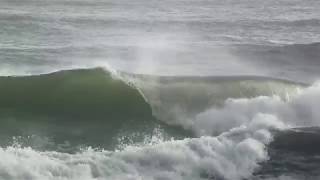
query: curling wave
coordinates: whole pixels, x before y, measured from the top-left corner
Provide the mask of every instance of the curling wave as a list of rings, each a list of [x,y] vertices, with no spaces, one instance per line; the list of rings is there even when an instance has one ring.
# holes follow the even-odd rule
[[[191,125],[200,113],[215,106],[222,107],[228,98],[251,98],[259,96],[267,96],[278,95],[284,98],[288,98],[289,94],[304,85],[287,81],[261,77],[162,77],[143,75],[136,75],[119,72],[115,74],[101,68],[91,69],[65,70],[49,74],[15,77],[0,77],[0,104],[1,132],[0,136],[6,144],[12,141],[9,137],[26,136],[48,137],[63,144],[71,139],[78,144],[98,145],[107,148],[114,140],[116,145],[119,134],[140,134],[138,139],[142,140],[144,135],[151,134],[157,128],[164,129],[168,132],[169,136],[180,137],[190,137]],[[38,144],[39,140],[36,137],[36,141],[30,144]]]

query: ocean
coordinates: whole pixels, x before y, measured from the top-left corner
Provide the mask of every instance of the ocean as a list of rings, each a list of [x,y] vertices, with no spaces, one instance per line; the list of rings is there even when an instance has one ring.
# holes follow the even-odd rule
[[[316,180],[320,179],[320,44],[320,1],[316,0],[117,0],[0,0],[0,180]]]

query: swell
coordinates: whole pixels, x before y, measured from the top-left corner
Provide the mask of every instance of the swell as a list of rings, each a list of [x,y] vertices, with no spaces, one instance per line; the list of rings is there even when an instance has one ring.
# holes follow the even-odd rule
[[[274,95],[286,94],[288,89],[307,86],[306,84],[300,83],[296,83],[292,81],[266,77],[248,76],[220,76],[216,77],[204,76],[163,76],[141,75],[125,73],[120,72],[118,75],[112,75],[112,73],[102,68],[96,68],[92,69],[84,69],[64,70],[52,73],[27,76],[4,76],[0,77],[0,107],[2,111],[19,111],[25,113],[32,113],[58,117],[63,116],[73,119],[89,118],[94,119],[101,117],[125,117],[130,116],[145,117],[149,117],[152,109],[147,102],[149,97],[142,97],[147,94],[158,95],[154,88],[160,88],[158,93],[163,93],[171,98],[174,94],[180,98],[189,98],[199,92],[203,96],[207,99],[211,94],[202,94],[202,90],[211,91],[214,95],[214,104],[218,104],[223,102],[229,98],[247,98],[265,95],[271,96]],[[218,96],[224,97],[218,101]],[[177,91],[182,92],[179,96]]]

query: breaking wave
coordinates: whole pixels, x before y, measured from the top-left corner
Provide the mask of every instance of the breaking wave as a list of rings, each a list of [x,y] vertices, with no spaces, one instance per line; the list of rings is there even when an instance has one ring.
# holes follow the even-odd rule
[[[122,73],[112,74],[102,68],[62,71],[54,73],[34,76],[12,77],[0,77],[0,102],[1,138],[2,142],[0,150],[0,179],[70,180],[135,179],[157,180],[164,179],[224,179],[228,180],[285,178],[290,175],[290,164],[283,164],[284,170],[269,168],[268,163],[276,162],[278,152],[296,154],[310,152],[311,145],[305,143],[304,138],[316,140],[320,115],[317,109],[320,101],[320,85],[316,84],[310,86],[290,81],[259,77],[160,77]],[[84,145],[76,150],[67,150],[77,145]],[[319,151],[312,151],[314,157]],[[11,143],[13,136],[16,143]],[[299,176],[298,170],[294,176]],[[315,173],[314,177],[320,175]]]

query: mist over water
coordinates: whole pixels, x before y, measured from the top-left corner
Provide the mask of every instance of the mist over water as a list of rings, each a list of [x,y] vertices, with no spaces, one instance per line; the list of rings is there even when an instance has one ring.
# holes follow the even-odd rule
[[[106,180],[110,179],[129,180],[213,180],[275,179],[279,180],[316,179],[320,177],[319,161],[320,147],[320,115],[318,111],[320,99],[320,2],[316,0],[246,0],[240,1],[230,0],[59,0],[0,0],[0,180]]]

